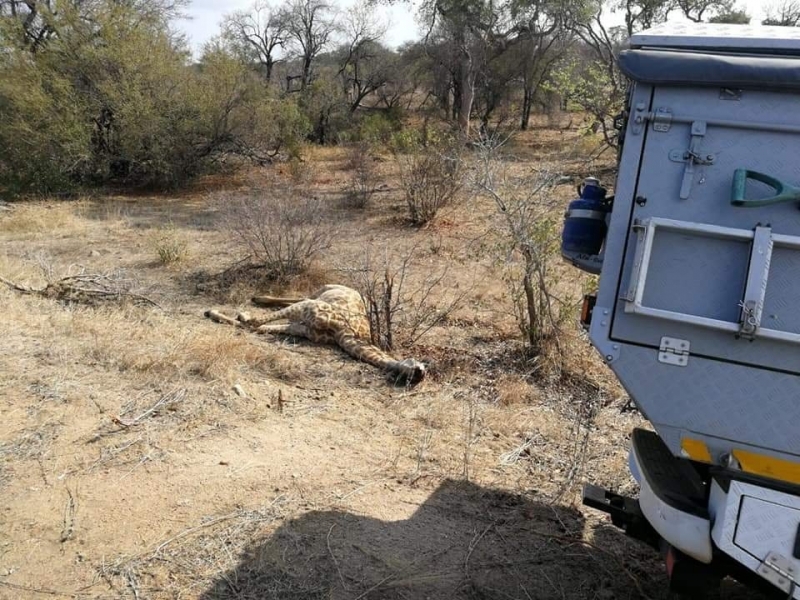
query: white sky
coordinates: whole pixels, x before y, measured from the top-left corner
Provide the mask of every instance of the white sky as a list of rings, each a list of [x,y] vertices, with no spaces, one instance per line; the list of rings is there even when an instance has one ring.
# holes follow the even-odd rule
[[[191,0],[186,12],[189,19],[182,19],[177,23],[178,27],[188,35],[196,55],[204,43],[219,32],[219,26],[222,16],[235,10],[250,8],[254,0]],[[419,0],[395,0],[393,6],[377,3],[377,10],[379,15],[390,20],[390,26],[386,41],[391,46],[395,47],[405,41],[417,38],[420,34],[415,19],[416,8]],[[759,23],[763,15],[763,7],[770,4],[770,0],[738,0],[737,5],[745,8],[752,18],[751,23]],[[344,11],[353,4],[354,0],[332,0]]]

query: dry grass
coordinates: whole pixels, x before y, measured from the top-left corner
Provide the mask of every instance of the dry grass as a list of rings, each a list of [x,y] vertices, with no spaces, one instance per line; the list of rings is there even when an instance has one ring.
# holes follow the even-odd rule
[[[163,309],[112,303],[92,308],[0,289],[0,415],[0,597],[256,599],[261,598],[407,599],[412,598],[656,598],[664,581],[658,560],[610,528],[596,512],[577,508],[579,485],[586,479],[624,491],[633,489],[625,464],[629,430],[643,423],[635,413],[620,413],[624,396],[577,327],[567,329],[563,343],[570,361],[561,380],[538,379],[535,361],[521,354],[506,292],[484,247],[492,219],[485,202],[458,206],[433,227],[422,231],[406,227],[404,199],[393,163],[379,164],[387,189],[343,225],[344,231],[311,272],[280,286],[248,273],[226,271],[239,257],[207,196],[232,192],[262,175],[257,172],[236,180],[201,183],[184,197],[119,197],[69,203],[30,203],[0,214],[0,275],[35,286],[80,264],[101,272],[124,267]],[[413,390],[392,387],[371,367],[353,361],[338,350],[273,336],[256,336],[203,319],[207,308],[242,309],[254,293],[300,294],[344,277],[341,266],[354,264],[365,247],[381,245],[401,254],[414,246],[422,251],[410,275],[415,286],[447,265],[447,290],[433,294],[438,302],[452,290],[467,290],[465,301],[410,350],[433,359],[432,376]],[[300,179],[335,210],[349,178],[344,148],[312,148]],[[562,146],[577,144],[574,133],[538,129],[518,143],[529,155],[514,165],[524,172],[531,157],[555,161]],[[191,240],[191,260],[163,265],[147,235],[171,222],[176,234]],[[564,291],[579,294],[585,282],[576,272],[564,270]]]
[[[29,204],[17,205],[10,214],[3,214],[0,218],[0,233],[7,239],[37,239],[44,235],[48,238],[68,237],[78,235],[85,230],[86,222],[76,214],[85,202],[79,201],[64,203],[55,202],[34,202]]]

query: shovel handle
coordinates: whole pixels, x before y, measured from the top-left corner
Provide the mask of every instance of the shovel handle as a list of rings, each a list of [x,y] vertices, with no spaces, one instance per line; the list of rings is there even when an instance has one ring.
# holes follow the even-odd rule
[[[740,207],[759,207],[786,202],[800,201],[800,190],[774,177],[758,172],[745,169],[736,169],[733,178],[731,204]],[[775,195],[755,200],[749,200],[745,198],[746,188],[746,183],[749,178],[767,185],[775,190]]]

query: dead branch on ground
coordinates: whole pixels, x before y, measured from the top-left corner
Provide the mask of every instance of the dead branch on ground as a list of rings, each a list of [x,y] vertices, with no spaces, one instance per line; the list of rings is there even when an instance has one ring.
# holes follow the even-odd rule
[[[129,300],[136,304],[151,306],[164,310],[161,306],[147,297],[132,291],[133,284],[132,280],[127,279],[117,272],[108,274],[90,273],[82,273],[66,276],[54,281],[48,282],[44,288],[35,288],[23,285],[0,276],[0,282],[17,292],[28,295],[35,295],[45,298],[66,302],[93,305],[108,301],[120,302],[124,300]]]
[[[183,389],[174,390],[164,395],[151,407],[133,419],[131,420],[125,420],[118,416],[112,417],[112,421],[116,424],[126,429],[138,425],[144,419],[153,414],[161,408],[169,406],[185,399],[187,391],[184,387]]]

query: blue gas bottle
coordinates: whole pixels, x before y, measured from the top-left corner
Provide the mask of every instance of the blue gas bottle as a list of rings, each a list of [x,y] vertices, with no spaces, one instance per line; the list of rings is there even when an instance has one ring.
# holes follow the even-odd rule
[[[589,177],[584,180],[583,186],[578,188],[580,197],[569,204],[565,216],[565,220],[562,235],[562,253],[596,255],[600,253],[607,231],[606,218],[610,208],[609,203],[606,199],[607,190],[600,186],[599,180],[593,177]]]

